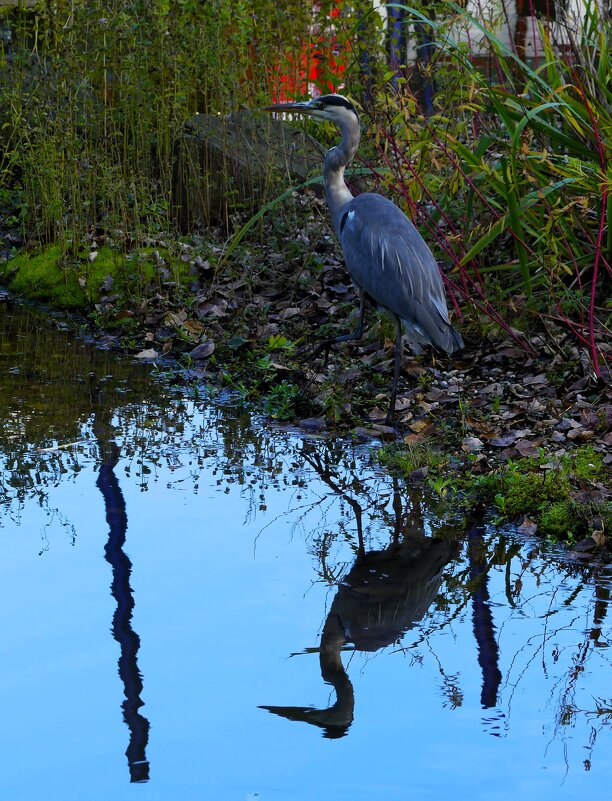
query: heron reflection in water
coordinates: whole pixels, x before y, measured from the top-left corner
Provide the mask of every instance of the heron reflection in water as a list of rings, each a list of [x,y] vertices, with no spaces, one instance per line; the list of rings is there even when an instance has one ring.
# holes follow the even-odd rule
[[[363,535],[363,508],[346,486],[354,486],[354,481],[342,486],[316,451],[303,448],[302,455],[323,481],[352,508],[356,522],[357,544],[355,559],[350,569],[339,584],[325,621],[318,650],[322,679],[335,689],[336,701],[327,708],[319,709],[308,706],[276,706],[264,705],[260,707],[287,719],[309,723],[322,728],[324,737],[331,739],[343,737],[352,725],[354,710],[354,689],[341,658],[344,649],[371,653],[400,642],[404,635],[422,621],[439,593],[446,565],[458,555],[461,541],[467,538],[470,569],[466,600],[471,596],[474,630],[482,676],[481,702],[483,709],[495,708],[501,677],[498,664],[499,655],[487,589],[488,565],[483,557],[484,539],[479,517],[472,520],[467,532],[459,537],[426,537],[418,494],[412,494],[408,514],[404,512],[398,481],[394,479],[392,530],[389,546],[379,550],[366,550]],[[494,715],[487,726],[492,734],[498,734],[498,716]]]
[[[438,593],[444,567],[458,551],[458,544],[452,539],[409,536],[402,542],[380,551],[364,552],[358,555],[351,569],[339,586],[324,624],[319,651],[322,680],[334,687],[337,701],[327,709],[315,709],[308,707],[261,706],[262,708],[292,720],[300,720],[323,728],[325,737],[336,738],[344,736],[352,723],[354,707],[354,690],[341,659],[341,652],[349,642],[358,651],[373,652],[400,641],[406,631],[414,627],[424,616]]]
[[[425,537],[419,506],[415,504],[409,524],[403,525],[401,500],[396,486],[393,503],[396,521],[390,545],[380,550],[366,550],[362,530],[362,508],[355,499],[342,491],[344,498],[352,508],[355,515],[358,541],[354,563],[339,585],[323,627],[319,652],[320,667],[323,680],[334,687],[337,701],[328,708],[318,709],[306,706],[278,706],[262,705],[261,708],[291,720],[307,722],[323,729],[324,736],[331,739],[345,736],[352,722],[354,710],[354,689],[340,656],[350,642],[356,651],[373,652],[400,641],[405,633],[421,621],[438,593],[445,565],[458,553],[459,543],[451,538]],[[329,471],[316,454],[303,452],[303,456],[319,474],[320,478],[337,492],[341,491]]]

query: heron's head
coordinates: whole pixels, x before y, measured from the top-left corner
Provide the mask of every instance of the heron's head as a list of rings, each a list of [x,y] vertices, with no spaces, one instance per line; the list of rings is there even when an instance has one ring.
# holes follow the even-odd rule
[[[273,112],[284,112],[308,116],[320,121],[330,121],[340,125],[344,123],[353,123],[359,119],[355,107],[343,96],[336,94],[330,94],[314,98],[310,101],[281,103],[267,107],[261,110]]]

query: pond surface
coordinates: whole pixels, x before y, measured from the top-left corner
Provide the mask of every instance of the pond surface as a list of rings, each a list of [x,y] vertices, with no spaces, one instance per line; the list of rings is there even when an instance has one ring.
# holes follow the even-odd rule
[[[280,801],[323,799],[567,799],[608,794],[612,772],[611,724],[610,567],[575,562],[560,548],[522,539],[490,527],[461,530],[438,520],[421,493],[379,470],[373,457],[376,446],[313,438],[273,429],[226,400],[182,395],[149,378],[150,370],[90,348],[45,323],[39,314],[4,303],[0,305],[0,585],[2,589],[0,656],[1,753],[0,798],[73,801],[274,799]]]

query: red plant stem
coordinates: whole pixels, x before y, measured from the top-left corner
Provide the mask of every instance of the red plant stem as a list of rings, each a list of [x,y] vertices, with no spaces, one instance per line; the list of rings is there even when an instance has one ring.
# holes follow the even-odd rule
[[[461,317],[462,315],[455,298],[455,292],[473,304],[476,308],[484,313],[510,335],[523,350],[533,354],[533,348],[515,332],[484,296],[482,280],[475,263],[473,263],[473,270],[478,279],[478,283],[468,274],[464,266],[460,265],[460,258],[450,249],[447,241],[441,236],[438,228],[431,225],[428,217],[422,214],[401,187],[396,187],[418,214],[430,233],[432,233],[454,263],[459,266],[463,287],[459,285],[449,277],[443,274],[443,279],[448,288],[452,303]],[[408,168],[415,179],[436,207],[449,226],[453,233],[458,233],[452,222],[442,210],[428,192],[422,180],[408,159],[402,155],[402,161]],[[467,281],[476,292],[483,300],[478,300],[468,286]],[[397,153],[397,149],[391,137],[385,134],[386,137]],[[388,167],[393,170],[388,158],[384,155],[384,160]],[[376,172],[372,165],[368,165],[375,176]]]
[[[590,352],[596,377],[601,378],[601,369],[599,365],[597,346],[595,340],[594,311],[599,265],[602,255],[603,234],[606,220],[608,190],[605,181],[602,190],[602,201],[593,269],[589,307],[589,330]],[[606,176],[606,157],[593,110],[580,83],[577,80],[576,84],[588,112],[597,145],[599,158],[603,176]]]

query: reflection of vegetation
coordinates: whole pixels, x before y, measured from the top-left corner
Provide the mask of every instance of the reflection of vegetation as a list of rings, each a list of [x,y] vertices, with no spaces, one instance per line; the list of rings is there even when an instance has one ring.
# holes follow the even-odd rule
[[[0,321],[0,358],[2,362],[0,433],[0,517],[17,517],[25,502],[41,504],[52,520],[54,488],[77,477],[84,461],[100,463],[91,422],[98,411],[109,421],[109,432],[121,449],[121,484],[136,482],[145,491],[180,464],[185,467],[175,481],[198,493],[204,476],[223,491],[241,496],[248,522],[257,517],[262,536],[268,535],[274,522],[265,516],[270,494],[281,491],[290,500],[285,518],[294,534],[302,534],[315,566],[317,579],[336,593],[356,565],[361,567],[367,554],[385,554],[395,543],[444,538],[450,528],[424,506],[422,494],[398,478],[388,478],[365,448],[337,439],[301,439],[255,426],[244,409],[184,401],[147,379],[142,368],[117,361],[104,352],[94,352],[39,325],[36,314],[8,308]],[[477,702],[454,653],[443,644],[463,626],[468,635],[475,626],[474,602],[491,605],[501,681],[488,684],[487,700],[499,711],[488,716],[494,734],[521,702],[521,687],[552,674],[550,699],[539,699],[543,715],[549,715],[553,733],[560,742],[579,738],[594,760],[591,733],[610,726],[610,702],[592,700],[608,693],[590,682],[597,669],[609,670],[607,622],[612,570],[598,565],[561,561],[554,553],[542,554],[535,545],[526,550],[513,538],[490,529],[469,543],[460,558],[447,563],[426,614],[387,654],[388,658],[407,657],[407,666],[429,666],[438,678],[440,702],[452,711]],[[583,476],[592,462],[585,450],[572,468]],[[488,639],[476,636],[481,668],[493,628],[489,626]],[[72,442],[71,448],[36,451]],[[320,612],[326,620],[329,609]]]

